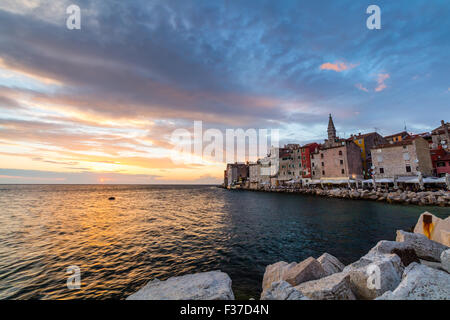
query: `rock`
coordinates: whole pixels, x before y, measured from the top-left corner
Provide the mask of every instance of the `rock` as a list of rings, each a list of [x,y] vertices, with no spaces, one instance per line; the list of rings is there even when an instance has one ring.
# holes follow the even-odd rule
[[[219,271],[208,272],[192,274],[176,277],[172,277],[164,281],[160,281],[156,279],[149,282],[143,287],[135,293],[129,296],[126,300],[234,300],[234,295],[231,286],[232,281],[227,274]]]
[[[397,233],[396,241],[401,242],[405,242],[411,245],[418,257],[427,260],[439,262],[440,260],[440,256],[448,247],[442,244],[428,239],[425,235],[416,233],[411,233],[400,230],[398,230]]]
[[[282,281],[273,282],[270,287],[263,291],[261,295],[261,300],[308,300],[300,291],[295,288],[285,281],[281,280]]]
[[[337,258],[330,254],[326,253],[323,253],[317,260],[322,266],[325,271],[326,275],[328,276],[332,274],[340,272],[344,269],[345,265],[342,264]]]
[[[376,300],[450,300],[450,274],[443,271],[437,270],[421,264],[416,263],[412,263],[405,269],[402,280],[396,289],[385,293]]]
[[[309,257],[288,270],[287,271],[284,276],[286,281],[293,286],[295,286],[303,282],[314,280],[324,277],[327,275],[324,269],[320,263],[315,259],[313,257]]]
[[[413,262],[420,262],[414,250],[410,244],[403,242],[390,241],[382,240],[377,243],[377,245],[370,250],[368,254],[395,254],[399,256],[401,260],[403,265],[406,266]]]
[[[381,295],[385,292],[390,290],[394,290],[400,282],[404,267],[399,257],[395,254],[372,254],[364,255],[361,259],[354,263],[345,267],[343,272],[350,275],[351,290],[358,299],[373,299]]]
[[[414,233],[424,234],[426,236],[431,240],[438,242],[447,246],[450,246],[450,217],[448,217],[444,220],[439,218],[428,212],[424,212],[420,216],[416,225],[414,229]],[[432,221],[429,223],[424,223],[424,218],[428,219]]]
[[[295,287],[298,290],[304,295],[313,300],[355,300],[356,298],[351,289],[350,279],[350,275],[346,273],[339,272],[323,278],[316,280],[305,282]]]
[[[293,267],[297,265],[295,262],[293,262],[289,264],[287,262],[281,261],[274,264],[269,265],[267,266],[264,274],[262,287],[263,291],[268,288],[270,287],[273,282],[277,282],[281,280],[286,280],[285,275],[288,270]]]
[[[449,273],[450,273],[450,249],[448,249],[443,252],[442,252],[441,256],[441,260],[442,268]]]
[[[428,266],[428,267],[440,270],[445,271],[443,268],[441,263],[439,262],[434,262],[426,260],[424,260],[420,259],[419,262],[424,265]]]
[[[372,195],[368,197],[370,198],[368,199],[374,200],[378,200],[378,196],[376,195]]]
[[[405,267],[414,262],[418,263],[421,262],[413,248],[400,249],[396,248],[391,251],[392,254],[395,254],[401,258],[402,263]]]
[[[368,255],[375,254],[391,254],[393,249],[399,249],[401,250],[413,248],[410,244],[403,242],[389,241],[385,240],[381,240],[369,251]]]

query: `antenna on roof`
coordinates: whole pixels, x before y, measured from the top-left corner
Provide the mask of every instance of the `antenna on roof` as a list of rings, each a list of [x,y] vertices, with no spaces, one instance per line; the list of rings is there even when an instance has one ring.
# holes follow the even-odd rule
[[[378,127],[374,127],[374,130],[377,134],[379,130],[379,128]]]
[[[404,126],[404,131],[408,132],[407,131],[406,120],[405,122],[404,120],[405,128]]]

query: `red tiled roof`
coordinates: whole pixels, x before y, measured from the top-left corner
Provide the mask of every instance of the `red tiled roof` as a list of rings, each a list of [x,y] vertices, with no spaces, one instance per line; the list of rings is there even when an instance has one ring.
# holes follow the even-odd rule
[[[410,136],[400,141],[392,143],[388,143],[375,146],[373,149],[380,149],[385,148],[402,146],[406,145],[410,145],[418,136]]]

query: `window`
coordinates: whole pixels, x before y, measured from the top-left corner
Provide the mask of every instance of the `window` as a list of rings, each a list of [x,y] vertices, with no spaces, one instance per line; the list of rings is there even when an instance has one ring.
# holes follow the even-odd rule
[[[340,160],[340,164],[343,165],[343,160]]]
[[[445,167],[445,162],[437,162],[437,167]]]
[[[377,155],[377,161],[379,162],[383,162],[383,156],[381,155]]]
[[[345,170],[343,168],[341,171],[342,174],[345,174]]]
[[[411,168],[408,164],[408,166],[406,166],[406,172],[411,172]]]
[[[379,170],[380,174],[384,174],[384,168],[379,168]]]
[[[406,160],[410,160],[410,157],[409,153],[403,153],[403,159]]]
[[[322,162],[321,165],[324,166],[324,162]]]
[[[324,157],[323,152],[321,155],[322,160]]]
[[[325,171],[322,171],[322,175],[325,175]]]
[[[339,151],[339,155],[342,155],[343,154],[341,150]]]
[[[405,145],[404,144],[403,149],[407,150],[407,146]]]
[[[312,171],[312,174],[315,175],[315,171]]]

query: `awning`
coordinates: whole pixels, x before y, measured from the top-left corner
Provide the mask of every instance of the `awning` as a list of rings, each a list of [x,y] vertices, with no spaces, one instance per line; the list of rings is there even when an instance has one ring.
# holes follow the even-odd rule
[[[381,179],[376,179],[376,183],[393,183],[393,180],[392,179],[384,178],[379,178]],[[373,179],[366,179],[368,180],[363,180],[362,183],[365,184],[363,183],[368,183],[373,184]]]
[[[330,184],[343,184],[350,183],[354,183],[357,181],[350,179],[323,179],[322,178],[321,183]]]
[[[434,177],[426,177],[428,178],[423,178],[423,182],[426,183],[441,183],[445,184],[446,183],[445,178],[445,177],[438,178]]]

